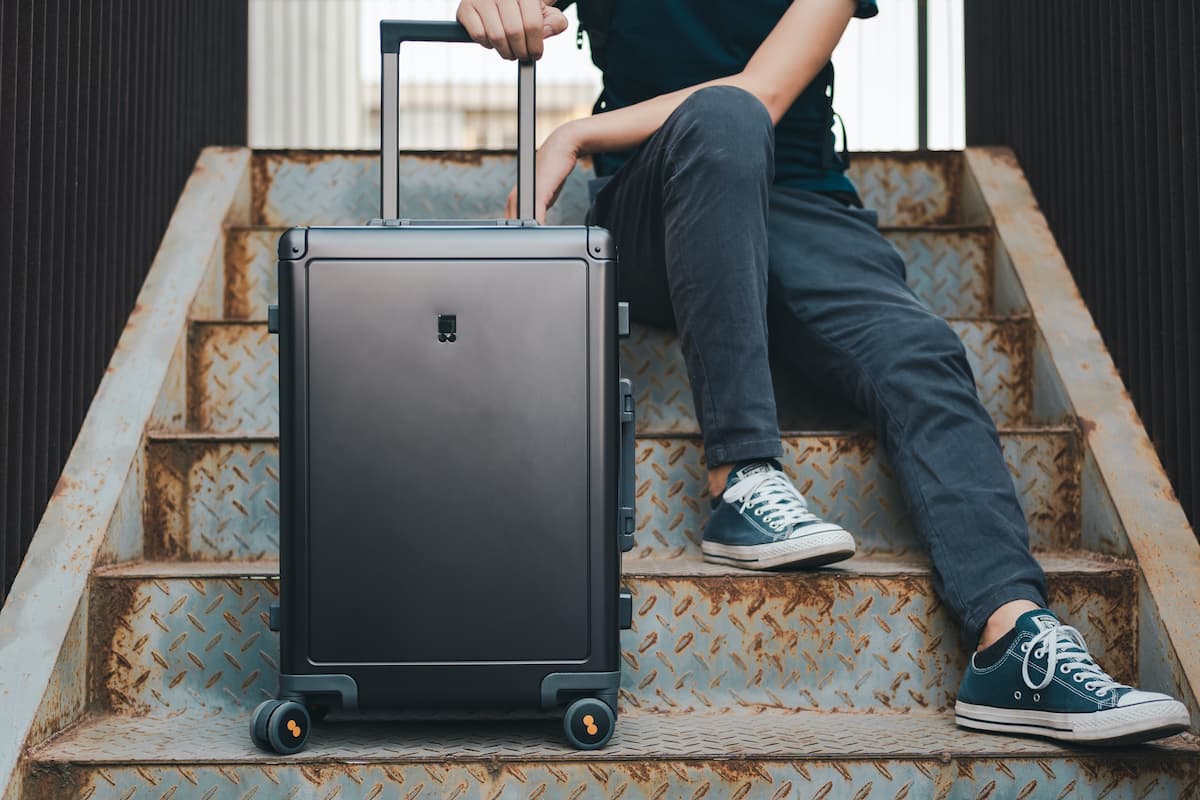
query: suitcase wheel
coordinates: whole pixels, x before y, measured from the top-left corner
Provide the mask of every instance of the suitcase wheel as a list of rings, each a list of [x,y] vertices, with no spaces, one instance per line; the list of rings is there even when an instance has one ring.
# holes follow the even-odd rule
[[[267,737],[267,723],[270,711],[280,704],[280,700],[265,700],[258,705],[251,716],[249,729],[251,741],[260,749],[269,750],[270,746]]]
[[[312,723],[308,710],[303,704],[293,701],[270,700],[258,705],[251,720],[251,738],[258,747],[283,755],[289,755],[302,751],[307,741]]]
[[[615,729],[616,715],[610,706],[602,700],[591,698],[582,698],[573,702],[566,710],[563,720],[563,726],[566,737],[572,746],[581,750],[593,750],[602,748],[611,738]]]

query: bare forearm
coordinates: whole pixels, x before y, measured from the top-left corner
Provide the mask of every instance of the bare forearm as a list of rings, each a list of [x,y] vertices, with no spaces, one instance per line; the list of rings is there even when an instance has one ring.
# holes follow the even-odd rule
[[[610,152],[631,149],[639,145],[659,128],[676,108],[693,93],[708,86],[729,85],[744,89],[761,100],[776,123],[828,61],[853,13],[854,0],[794,0],[791,6],[742,71],[733,75],[699,84],[626,107],[572,122],[563,133],[568,135],[580,153]]]
[[[745,88],[742,74],[732,76],[708,82],[656,97],[646,101],[568,123],[568,132],[581,154],[621,151],[635,148],[647,139],[662,125],[675,109],[693,93],[704,87],[718,85],[736,85]]]

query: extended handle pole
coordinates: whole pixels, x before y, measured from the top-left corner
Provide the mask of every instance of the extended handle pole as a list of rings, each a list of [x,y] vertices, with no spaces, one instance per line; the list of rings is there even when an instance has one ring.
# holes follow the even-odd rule
[[[383,20],[380,25],[382,63],[381,104],[381,216],[388,220],[398,216],[399,181],[398,170],[399,82],[399,51],[402,43],[408,41],[437,42],[472,42],[468,32],[458,22],[424,21],[395,21]],[[536,108],[535,91],[536,75],[534,61],[521,61],[518,72],[518,154],[517,186],[518,216],[524,220],[534,220]]]

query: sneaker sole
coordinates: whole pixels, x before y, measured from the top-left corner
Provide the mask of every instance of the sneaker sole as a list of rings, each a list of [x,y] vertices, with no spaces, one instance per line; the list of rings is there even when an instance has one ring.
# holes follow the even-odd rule
[[[1068,742],[1116,745],[1145,742],[1184,732],[1190,725],[1189,713],[1182,702],[1163,700],[1143,703],[1123,708],[1114,708],[1088,713],[1058,713],[1011,709],[976,705],[958,701],[955,707],[955,721],[961,727],[984,731],[1026,734]]]
[[[854,538],[844,530],[837,528],[826,532],[810,534],[793,539],[756,545],[736,546],[704,541],[701,546],[703,558],[706,562],[757,570],[789,566],[817,567],[845,560],[856,554]]]

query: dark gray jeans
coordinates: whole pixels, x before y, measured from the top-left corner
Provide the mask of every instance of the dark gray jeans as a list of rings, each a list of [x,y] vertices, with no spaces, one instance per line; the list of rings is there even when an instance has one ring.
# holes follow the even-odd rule
[[[773,186],[774,130],[765,107],[749,93],[732,87],[711,87],[694,93],[596,195],[590,219],[614,232],[620,253],[619,291],[641,323],[678,330],[710,466],[782,454],[768,355],[768,331],[773,351],[814,385],[847,400],[871,420],[892,464],[916,527],[929,546],[938,593],[960,619],[971,642],[976,641],[990,614],[1016,598],[1045,604],[1045,577],[1029,550],[1027,525],[1004,460],[994,424],[979,400],[962,343],[945,321],[925,307],[906,285],[904,260],[876,228],[876,214],[819,194]]]

